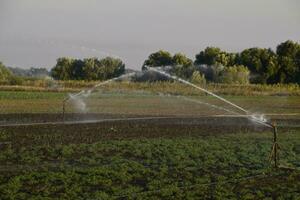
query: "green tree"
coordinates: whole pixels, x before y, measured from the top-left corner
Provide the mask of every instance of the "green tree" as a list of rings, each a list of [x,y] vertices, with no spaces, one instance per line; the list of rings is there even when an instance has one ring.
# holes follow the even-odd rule
[[[11,71],[6,68],[2,63],[1,61],[0,63],[0,81],[5,81],[9,80],[12,76],[12,75]]]
[[[83,61],[83,68],[82,66],[83,76],[84,76],[86,80],[97,80],[98,78],[97,69],[97,65],[98,61],[97,58],[85,58]]]
[[[190,79],[192,75],[196,70],[196,69],[194,65],[176,65],[178,66],[173,66],[172,71],[171,69],[171,73],[173,73],[177,76],[185,79]]]
[[[198,71],[199,71],[203,74],[204,74],[206,80],[212,82],[217,82],[221,72],[224,70],[224,66],[220,64],[211,65],[207,65],[201,64],[203,65],[200,65],[196,67]]]
[[[178,76],[185,79],[190,79],[195,70],[196,70],[194,64],[193,66],[193,61],[185,55],[181,53],[178,53],[174,55],[172,59],[172,65],[173,67],[172,72],[176,74]]]
[[[144,63],[142,70],[145,70],[145,66],[156,67],[163,67],[168,66],[171,68],[166,69],[168,72],[185,79],[190,79],[190,78],[195,70],[195,68],[193,64],[193,61],[185,55],[181,53],[176,53],[173,57],[169,52],[161,50],[159,51],[151,54],[148,58]],[[146,77],[145,75],[144,78],[150,78],[148,79],[152,81],[155,80],[166,80],[161,77],[161,75],[156,75],[152,73],[148,73]]]
[[[2,82],[7,83],[11,85],[22,85],[24,79],[22,77],[14,75],[10,69],[5,66],[5,65],[0,62],[0,83]]]
[[[220,64],[224,66],[234,65],[235,64],[236,54],[234,53],[228,53],[220,50],[222,49],[215,47],[207,47],[205,50],[196,55],[195,64],[196,65],[215,65]]]
[[[250,72],[248,68],[242,65],[239,65],[235,66],[225,67],[223,71],[222,71],[218,80],[218,82],[222,83],[233,84],[248,84],[249,82],[249,78]]]
[[[57,63],[55,67],[51,71],[52,77],[58,80],[104,80],[112,78],[120,75],[124,73],[125,69],[125,64],[119,59],[114,58],[110,57],[107,57],[102,59],[92,58],[87,58],[83,60],[78,59],[62,58],[57,59]]]
[[[73,71],[74,59],[65,57],[64,57],[56,59],[58,60],[54,68],[53,67],[51,71],[51,75],[54,79],[59,80],[70,80],[74,79]]]
[[[96,66],[97,70],[97,78],[100,80],[104,80],[119,76],[125,72],[125,65],[122,61],[122,60],[110,57],[106,57],[106,58],[99,60],[98,61]]]
[[[193,65],[193,61],[185,55],[181,53],[177,53],[173,56],[172,61],[172,65],[178,66],[177,65],[185,66],[189,66]]]
[[[204,64],[209,65],[214,65],[218,62],[217,57],[218,59],[218,56],[221,52],[220,48],[212,47],[208,47],[203,51],[202,51],[198,54],[196,56],[195,64],[198,65]]]
[[[284,83],[300,83],[300,45],[299,43],[288,40],[278,45],[276,51],[278,58],[279,65],[280,67],[277,76],[278,81]]]
[[[251,73],[251,82],[256,83],[275,83],[276,81],[276,75],[278,72],[279,66],[277,60],[277,55],[270,49],[255,48],[251,48],[245,50],[240,53],[237,59],[237,62],[241,65],[247,66]]]
[[[164,66],[169,66],[173,64],[173,60],[172,56],[169,52],[161,50],[158,50],[160,51],[150,54],[150,55],[147,60],[145,60],[144,64],[142,69],[145,69],[145,66],[155,67]]]
[[[84,63],[83,61],[79,59],[75,59],[72,64],[71,69],[71,79],[76,80],[85,80],[88,78],[84,76],[83,69]]]

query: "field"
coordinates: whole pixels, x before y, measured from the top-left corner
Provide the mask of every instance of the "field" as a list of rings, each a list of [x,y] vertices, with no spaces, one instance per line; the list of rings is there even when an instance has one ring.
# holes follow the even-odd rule
[[[296,95],[281,96],[259,95],[224,95],[225,98],[255,113],[264,113],[269,120],[276,121],[278,125],[279,158],[280,168],[275,169],[269,160],[273,137],[272,129],[260,125],[243,116],[238,116],[226,111],[239,112],[213,98],[190,90],[184,98],[182,90],[166,95],[153,90],[149,92],[145,88],[137,90],[113,88],[94,93],[89,98],[85,98],[86,111],[78,110],[76,102],[67,103],[65,116],[62,115],[62,100],[67,96],[65,92],[29,91],[0,91],[0,199],[205,199],[299,199],[300,195],[300,97]]]
[[[299,198],[300,177],[299,172],[292,170],[271,170],[268,161],[268,154],[270,153],[271,139],[269,132],[260,134],[236,134],[230,135],[165,138],[118,140],[104,140],[93,141],[89,144],[81,142],[78,144],[61,139],[61,144],[51,144],[51,135],[48,144],[35,144],[31,146],[15,148],[9,145],[1,151],[1,199],[27,199],[34,196],[38,198],[97,199],[155,199],[159,198],[170,199],[183,199],[204,198],[223,199],[238,198],[249,199],[266,197],[273,198],[277,197],[295,199]],[[282,162],[299,167],[299,132],[290,132],[280,137],[280,143],[282,150]],[[46,138],[35,135],[35,140],[44,141]],[[85,136],[76,135],[78,141]],[[2,138],[7,136],[3,133]]]

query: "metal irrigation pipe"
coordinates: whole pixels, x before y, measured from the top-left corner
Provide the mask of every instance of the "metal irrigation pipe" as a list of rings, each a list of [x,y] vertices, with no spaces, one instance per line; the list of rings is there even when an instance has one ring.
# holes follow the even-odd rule
[[[279,157],[278,153],[279,145],[277,141],[277,126],[276,122],[272,122],[274,123],[267,123],[272,127],[273,135],[273,143],[271,152],[269,158],[269,162],[272,162],[273,159],[274,164],[274,168],[278,168],[279,164]]]
[[[67,97],[63,99],[62,104],[62,121],[64,122],[65,121],[65,117],[66,103],[70,98],[71,97]]]

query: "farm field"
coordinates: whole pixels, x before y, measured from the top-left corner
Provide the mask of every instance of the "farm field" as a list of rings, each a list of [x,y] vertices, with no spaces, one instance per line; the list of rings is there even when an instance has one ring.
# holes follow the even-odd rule
[[[0,200],[300,200],[300,5],[297,0],[275,1],[245,1],[241,4],[238,0],[218,1],[182,1],[178,0],[148,1],[133,0],[115,1],[30,0],[26,1],[0,0],[1,19],[0,44]]]
[[[28,199],[32,197],[50,199],[62,198],[79,199],[193,199],[201,198],[216,199],[244,199],[267,198],[297,199],[300,194],[300,176],[299,171],[286,169],[272,169],[268,160],[272,139],[270,132],[259,133],[195,136],[159,137],[150,139],[141,137],[133,139],[113,140],[97,140],[93,137],[76,134],[71,138],[56,135],[45,137],[36,134],[23,136],[34,137],[32,145],[19,145],[9,144],[2,146],[0,156],[1,163],[0,188],[0,199]],[[279,136],[280,146],[280,163],[286,166],[300,167],[299,156],[299,131],[289,131]],[[10,135],[1,131],[1,141],[10,141]],[[99,135],[106,132],[99,131]],[[89,138],[94,140],[88,142]],[[49,143],[45,142],[48,138]],[[55,144],[51,141],[56,140]]]
[[[227,99],[255,113],[265,113],[267,118],[277,122],[278,126],[279,158],[280,168],[275,170],[269,160],[273,137],[271,129],[260,125],[244,117],[229,113],[225,110],[236,111],[211,97],[200,95],[192,95],[184,98],[174,95],[165,95],[142,92],[108,92],[96,93],[85,99],[86,111],[76,109],[77,104],[71,101],[67,104],[64,122],[62,116],[62,101],[68,94],[60,92],[1,91],[0,96],[0,199],[174,199],[298,199],[300,195],[300,131],[299,124],[300,96],[223,96]]]
[[[92,113],[110,113],[139,114],[176,115],[180,114],[185,115],[200,115],[217,114],[216,110],[208,105],[200,104],[185,99],[180,96],[172,95],[174,96],[149,93],[124,93],[123,94],[119,91],[109,93],[105,92],[96,94],[85,100],[87,102],[88,108],[87,112]],[[67,93],[55,92],[41,92],[9,91],[0,91],[0,114],[9,113],[62,113],[62,102],[65,97],[67,97]],[[222,96],[254,113],[257,112],[267,114],[300,114],[300,96],[230,96]],[[202,102],[220,106],[226,108],[226,105],[213,97],[195,95],[197,96],[184,96],[196,101],[198,100]],[[73,103],[68,103],[66,112],[77,112],[72,104]],[[225,110],[220,110],[223,115]]]

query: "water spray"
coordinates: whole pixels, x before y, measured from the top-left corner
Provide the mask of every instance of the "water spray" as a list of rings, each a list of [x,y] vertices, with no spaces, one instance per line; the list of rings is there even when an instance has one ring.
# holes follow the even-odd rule
[[[69,94],[69,96],[63,99],[62,104],[62,118],[63,122],[65,121],[65,117],[66,107],[67,102],[71,99],[75,99],[83,95],[86,97],[88,97],[92,92],[93,91],[97,88],[104,85],[109,84],[111,82],[124,78],[130,77],[136,74],[135,72],[131,72],[133,73],[124,74],[120,76],[107,80],[103,82],[101,82],[88,89],[81,90],[80,92],[73,94],[75,95]]]
[[[165,72],[157,69],[153,67],[146,66],[146,68],[152,71],[154,71],[163,75],[174,80],[176,80],[180,82],[195,88],[204,92],[234,107],[243,112],[247,115],[250,115],[250,112],[243,108],[231,102],[226,99],[215,94],[205,89],[194,84],[190,82],[185,80],[178,77]],[[264,120],[261,120],[260,117],[257,117],[253,115],[251,115],[251,120],[252,120],[262,125],[272,128],[272,126]]]
[[[170,74],[160,70],[153,67],[146,66],[146,69],[153,71],[154,71],[167,77],[185,84],[195,88],[204,92],[232,106],[245,113],[244,117],[245,115],[248,119],[250,115],[251,120],[255,122],[265,126],[271,128],[273,132],[273,143],[272,150],[270,156],[270,163],[273,159],[275,169],[276,168],[278,168],[278,150],[279,146],[277,142],[277,128],[276,123],[272,123],[268,122],[267,121],[262,115],[258,116],[253,114],[250,114],[250,112],[243,108],[229,101],[224,98],[217,95],[209,91],[190,82],[173,75]]]

